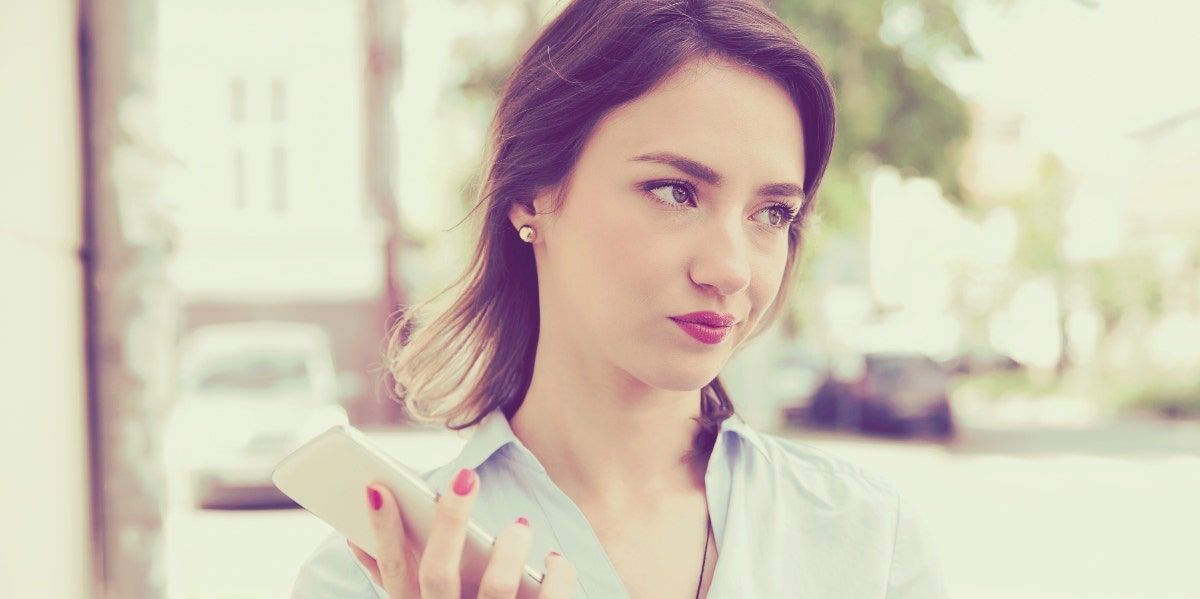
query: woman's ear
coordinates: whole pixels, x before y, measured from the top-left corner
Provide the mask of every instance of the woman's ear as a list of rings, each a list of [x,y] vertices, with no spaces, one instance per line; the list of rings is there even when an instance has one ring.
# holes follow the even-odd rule
[[[509,211],[509,218],[515,230],[527,224],[537,229],[540,224],[547,224],[542,222],[554,214],[559,195],[558,189],[546,189],[539,192],[532,200],[527,202],[517,201],[512,204]]]
[[[520,202],[514,202],[511,206],[509,212],[509,218],[515,230],[523,226],[532,223],[536,218],[536,214],[526,205]]]

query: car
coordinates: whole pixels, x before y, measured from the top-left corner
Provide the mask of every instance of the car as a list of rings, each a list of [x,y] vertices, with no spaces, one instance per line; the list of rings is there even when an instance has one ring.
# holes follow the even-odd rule
[[[948,441],[956,436],[957,428],[947,393],[952,372],[942,364],[921,352],[895,352],[866,353],[861,358],[861,364],[846,381],[830,374],[807,403],[785,407],[785,418],[788,423],[822,429],[847,429],[869,434],[899,437],[919,436]]]
[[[275,464],[300,445],[330,427],[348,423],[347,411],[340,405],[341,395],[328,335],[319,325],[291,322],[239,322],[198,327],[179,342],[179,400],[169,415],[166,430],[168,470],[181,471],[184,498],[197,508],[251,508],[294,505],[270,481]]]

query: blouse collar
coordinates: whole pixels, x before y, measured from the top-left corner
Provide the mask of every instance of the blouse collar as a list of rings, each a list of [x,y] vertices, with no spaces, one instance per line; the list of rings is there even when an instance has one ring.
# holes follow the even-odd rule
[[[500,409],[494,409],[482,419],[476,427],[473,435],[461,452],[457,461],[460,468],[476,469],[497,454],[505,454],[518,463],[526,466],[540,473],[545,473],[545,469],[536,458],[513,433],[510,423]],[[727,457],[727,453],[732,450],[729,437],[734,437],[739,441],[748,444],[759,452],[766,453],[759,433],[749,426],[740,415],[734,414],[722,422],[710,462]]]

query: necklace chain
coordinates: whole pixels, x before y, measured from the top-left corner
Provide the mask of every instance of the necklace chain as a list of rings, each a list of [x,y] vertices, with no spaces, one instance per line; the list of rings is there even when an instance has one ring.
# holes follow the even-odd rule
[[[703,585],[704,576],[706,568],[707,557],[709,550],[709,540],[712,529],[711,522],[711,515],[708,515],[706,519],[707,520],[704,539],[705,545],[696,593],[696,599],[699,599]]]

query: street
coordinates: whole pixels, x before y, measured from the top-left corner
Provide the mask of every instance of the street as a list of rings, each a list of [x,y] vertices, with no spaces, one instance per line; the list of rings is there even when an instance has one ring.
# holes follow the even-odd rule
[[[1200,552],[1200,427],[1189,425],[1128,424],[1098,429],[967,429],[954,447],[794,431],[786,433],[892,479],[922,511],[938,543],[951,596],[957,599],[1200,598],[1200,578],[1193,572]],[[169,599],[272,599],[288,597],[297,568],[330,529],[302,510],[196,511],[174,504],[164,523]],[[435,466],[455,453],[461,441],[450,435],[386,431],[372,436],[391,452],[421,469]]]

